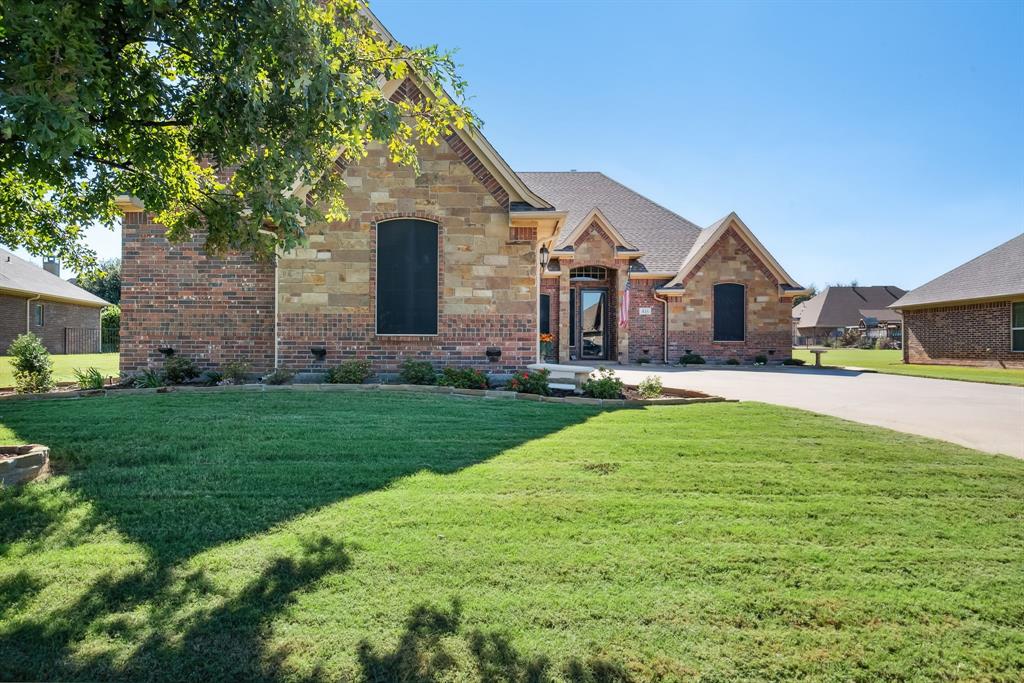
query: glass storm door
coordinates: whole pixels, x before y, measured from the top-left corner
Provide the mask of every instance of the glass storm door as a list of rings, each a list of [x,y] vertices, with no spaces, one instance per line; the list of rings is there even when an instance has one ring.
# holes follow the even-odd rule
[[[580,294],[580,341],[581,359],[607,359],[607,290],[582,290]]]

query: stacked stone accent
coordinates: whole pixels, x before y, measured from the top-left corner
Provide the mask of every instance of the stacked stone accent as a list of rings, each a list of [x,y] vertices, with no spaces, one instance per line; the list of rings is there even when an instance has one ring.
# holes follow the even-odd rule
[[[49,449],[41,445],[24,445],[20,446],[0,446],[0,488],[26,483],[47,474],[49,459]]]
[[[910,363],[1024,367],[1024,352],[1011,351],[1011,321],[1012,301],[993,302],[903,310],[904,326],[904,360]]]

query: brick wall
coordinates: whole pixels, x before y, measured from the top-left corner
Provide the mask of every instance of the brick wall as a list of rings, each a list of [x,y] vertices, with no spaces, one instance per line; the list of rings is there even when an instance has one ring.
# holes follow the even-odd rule
[[[41,299],[30,304],[33,310],[37,303],[44,306],[44,323],[41,327],[36,324],[35,311],[31,311],[29,331],[39,336],[47,350],[54,354],[66,354],[65,341],[65,328],[100,330],[100,308],[76,305],[71,303]],[[0,353],[4,353],[14,339],[26,331],[26,303],[29,298],[6,295],[1,295],[0,300]],[[97,345],[95,352],[100,350]]]
[[[767,267],[738,234],[734,228],[730,227],[685,280],[685,295],[668,297],[670,302],[669,325],[669,360],[674,361],[688,349],[710,360],[725,360],[732,357],[750,362],[756,355],[767,355],[770,361],[780,361],[791,356],[791,300],[779,296],[778,282]],[[713,340],[714,285],[723,282],[739,283],[746,287],[745,340],[740,342],[717,342]]]
[[[663,332],[664,316],[664,304],[654,298],[656,294],[654,290],[667,284],[668,280],[657,280],[632,278],[631,284],[629,323],[629,358],[634,362],[644,354],[654,362],[664,362],[663,354],[664,344]],[[644,316],[639,315],[640,307],[649,307],[652,314]]]
[[[273,365],[273,345],[274,269],[271,263],[257,262],[247,255],[230,255],[224,258],[210,258],[203,251],[201,237],[187,243],[170,245],[163,235],[164,229],[145,212],[133,212],[124,215],[122,231],[122,278],[121,371],[127,373],[159,365],[162,360],[159,348],[172,347],[180,354],[194,359],[204,368],[217,367],[229,361],[251,362],[254,370],[267,370]]]
[[[904,359],[910,363],[956,364],[971,365],[992,365],[1003,364],[1015,367],[1024,367],[1024,353],[1011,351],[1010,327],[1011,321],[1011,302],[1004,301],[954,306],[947,306],[903,311],[904,319]]]

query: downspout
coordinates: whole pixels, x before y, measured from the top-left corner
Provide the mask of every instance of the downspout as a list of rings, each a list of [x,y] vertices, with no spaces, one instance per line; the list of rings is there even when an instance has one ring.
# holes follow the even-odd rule
[[[278,304],[279,272],[279,259],[275,253],[274,262],[274,302],[273,306],[274,326],[273,352],[274,354],[274,367],[275,371],[279,367],[278,346],[278,333],[279,329],[278,316]]]
[[[663,363],[668,365],[669,363],[667,352],[668,315],[669,316],[668,300],[659,297],[656,290],[654,290],[653,298],[663,304]]]
[[[26,300],[26,334],[31,333],[31,303],[40,299],[42,294],[39,294],[34,297]]]

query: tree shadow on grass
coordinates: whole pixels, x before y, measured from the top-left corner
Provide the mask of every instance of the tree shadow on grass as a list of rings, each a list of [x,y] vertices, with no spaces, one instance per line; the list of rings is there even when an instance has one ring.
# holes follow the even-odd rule
[[[23,443],[46,443],[67,477],[17,493],[0,492],[0,559],[17,546],[21,555],[43,549],[74,548],[111,529],[145,548],[146,565],[129,573],[115,569],[95,580],[80,598],[38,617],[15,618],[0,636],[0,678],[269,679],[277,677],[273,657],[262,652],[263,630],[295,592],[327,573],[344,570],[351,560],[335,539],[322,539],[304,548],[300,558],[283,557],[234,597],[210,613],[193,614],[189,606],[219,597],[203,570],[183,571],[184,562],[198,553],[230,541],[257,535],[291,518],[351,497],[385,488],[397,480],[419,472],[452,473],[582,421],[600,411],[591,408],[498,401],[459,401],[441,397],[383,394],[322,394],[285,392],[262,394],[160,395],[5,405],[1,422]],[[78,644],[97,637],[142,642],[127,661],[103,654],[77,655]],[[25,576],[5,586],[12,604],[19,605],[58,577]],[[409,632],[409,647],[434,648],[428,634],[442,627],[431,621]],[[393,668],[405,660],[386,660],[380,666]],[[429,666],[442,667],[443,657]]]
[[[490,683],[544,683],[558,678],[575,683],[628,683],[632,678],[622,666],[601,657],[571,658],[560,667],[556,667],[548,656],[541,654],[529,656],[519,652],[505,633],[474,630],[463,634],[461,603],[455,598],[447,610],[423,604],[414,608],[407,619],[404,630],[394,649],[381,651],[363,640],[357,650],[361,680],[370,683],[401,681],[412,683],[434,683],[449,679],[460,665],[449,649],[451,640],[462,638],[472,657],[471,665],[477,680]]]

